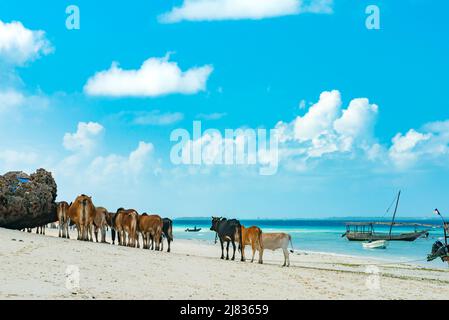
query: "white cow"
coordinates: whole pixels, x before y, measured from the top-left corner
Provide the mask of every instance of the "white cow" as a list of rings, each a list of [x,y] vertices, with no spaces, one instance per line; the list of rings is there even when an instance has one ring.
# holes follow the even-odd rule
[[[262,233],[262,239],[263,247],[260,252],[261,260],[263,259],[263,255],[264,249],[276,250],[277,249],[282,249],[284,254],[284,262],[283,267],[290,265],[288,245],[291,244],[292,249],[293,247],[290,234],[285,233]],[[293,253],[293,250],[291,250],[289,251]]]

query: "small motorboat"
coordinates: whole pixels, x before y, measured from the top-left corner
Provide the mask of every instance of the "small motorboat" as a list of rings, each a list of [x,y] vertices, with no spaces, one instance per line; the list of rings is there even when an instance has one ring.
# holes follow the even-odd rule
[[[379,240],[375,241],[367,242],[363,243],[363,247],[366,249],[386,249],[388,245],[388,241],[384,240]]]
[[[185,232],[198,232],[202,229],[201,228],[197,228],[196,225],[193,229],[189,228],[185,229]]]

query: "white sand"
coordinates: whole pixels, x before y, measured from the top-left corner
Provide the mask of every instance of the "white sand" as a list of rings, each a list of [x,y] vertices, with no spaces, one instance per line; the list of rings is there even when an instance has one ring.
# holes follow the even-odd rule
[[[219,260],[220,250],[219,246],[191,240],[174,240],[171,253],[153,251],[55,238],[56,230],[47,230],[47,236],[8,230],[0,228],[0,299],[447,299],[449,295],[449,269],[428,269],[411,265],[377,265],[383,262],[352,257],[321,254],[291,254],[291,268],[282,268],[282,251],[266,252],[264,265],[247,262]],[[66,271],[76,265],[80,272],[79,288],[66,287],[67,278]],[[378,276],[370,274],[370,270],[380,272]],[[247,254],[251,251],[248,247]]]

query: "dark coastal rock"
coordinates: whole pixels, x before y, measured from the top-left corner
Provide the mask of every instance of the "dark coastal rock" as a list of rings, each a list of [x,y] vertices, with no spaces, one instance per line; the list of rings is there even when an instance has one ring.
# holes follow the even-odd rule
[[[0,227],[15,229],[32,228],[56,221],[56,205],[55,201],[57,193],[57,185],[50,172],[43,169],[39,169],[34,173],[30,175],[23,172],[9,172],[4,175],[0,175]]]

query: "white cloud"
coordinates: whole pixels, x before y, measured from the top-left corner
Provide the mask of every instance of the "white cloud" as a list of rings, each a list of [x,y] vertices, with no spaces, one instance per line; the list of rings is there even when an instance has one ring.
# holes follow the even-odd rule
[[[402,169],[407,168],[413,165],[417,160],[419,156],[417,151],[417,147],[423,142],[429,140],[432,136],[429,134],[423,134],[411,129],[404,135],[398,133],[392,140],[392,145],[389,150],[389,155],[393,162],[396,166]]]
[[[19,92],[15,90],[9,89],[4,91],[0,91],[0,113],[9,111],[14,109],[20,106],[24,103],[25,99],[25,98],[22,93]]]
[[[163,23],[176,23],[184,20],[189,21],[233,20],[244,19],[250,19],[255,20],[282,16],[293,15],[309,12],[312,13],[332,13],[333,0],[184,0],[181,6],[174,8],[169,12],[159,16],[159,21]]]
[[[51,53],[53,49],[49,41],[46,39],[45,32],[41,30],[32,30],[25,28],[21,22],[15,21],[9,23],[5,23],[0,20],[0,61],[2,60],[14,65],[22,65],[29,61],[35,60],[41,56]]]
[[[169,112],[165,113],[161,113],[158,109],[150,112],[140,113],[134,118],[134,123],[142,125],[158,125],[160,126],[173,124],[181,121],[184,117],[183,113],[177,112],[171,113]]]
[[[98,138],[104,130],[103,126],[101,124],[94,122],[90,122],[86,123],[84,122],[80,122],[77,127],[77,131],[74,133],[66,133],[63,138],[63,145],[67,150],[84,153],[88,153],[92,151],[95,147],[97,143]]]
[[[0,89],[0,114],[10,112],[19,111],[20,108],[26,108],[29,110],[36,110],[43,109],[47,108],[50,103],[50,99],[44,95],[40,93],[33,95],[28,95],[15,89],[9,88],[7,89]]]
[[[136,149],[130,153],[128,157],[121,156],[113,154],[105,157],[101,156],[95,158],[90,165],[88,171],[90,172],[93,179],[99,180],[110,177],[110,179],[117,178],[122,178],[128,176],[128,175],[135,176],[141,173],[145,169],[145,165],[149,159],[154,150],[153,144],[141,141]]]
[[[11,150],[2,150],[0,153],[0,171],[2,172],[22,170],[23,171],[34,171],[33,165],[34,166],[38,159],[38,155],[34,152],[19,151]]]
[[[298,116],[295,121],[294,126],[294,138],[299,141],[304,141],[316,138],[320,135],[327,132],[332,128],[332,124],[338,117],[342,103],[341,100],[340,91],[334,90],[330,92],[325,91],[321,94],[318,102],[310,107],[307,113],[302,117]]]
[[[370,104],[368,99],[364,98],[360,98],[358,99],[353,99],[346,110],[343,110],[343,115],[333,123],[334,128],[337,133],[352,140],[355,139],[371,139],[378,112],[378,106],[374,104]]]
[[[194,67],[185,71],[181,70],[176,62],[169,62],[169,54],[162,58],[150,58],[143,63],[139,70],[125,70],[120,68],[117,63],[113,63],[110,69],[98,72],[88,80],[84,88],[85,93],[93,96],[130,97],[151,97],[175,93],[188,94],[193,94],[206,89],[206,84],[209,76],[213,70],[212,66],[208,65],[200,67]]]
[[[397,169],[404,170],[409,169],[420,164],[427,163],[432,163],[436,164],[440,163],[445,166],[448,160],[449,152],[449,120],[426,123],[420,130],[410,129],[405,135],[398,133],[392,140],[392,144],[389,150],[388,154],[393,164]]]
[[[196,116],[197,119],[208,120],[218,120],[226,116],[227,114],[228,113],[224,113],[214,112],[216,113],[204,114],[206,113],[201,113]]]
[[[342,102],[339,90],[321,92],[319,101],[311,106],[303,116],[299,116],[291,122],[278,122],[275,127],[279,132],[281,152],[281,157],[291,163],[292,159],[301,162],[299,167],[303,170],[308,159],[315,158],[320,158],[326,155],[346,154],[350,157],[354,157],[357,151],[366,155],[367,159],[373,160],[379,156],[380,147],[375,147],[374,126],[377,118],[378,106],[374,104],[370,104],[368,99],[364,98],[353,99],[346,109],[342,109]],[[297,167],[290,163],[289,167]]]

